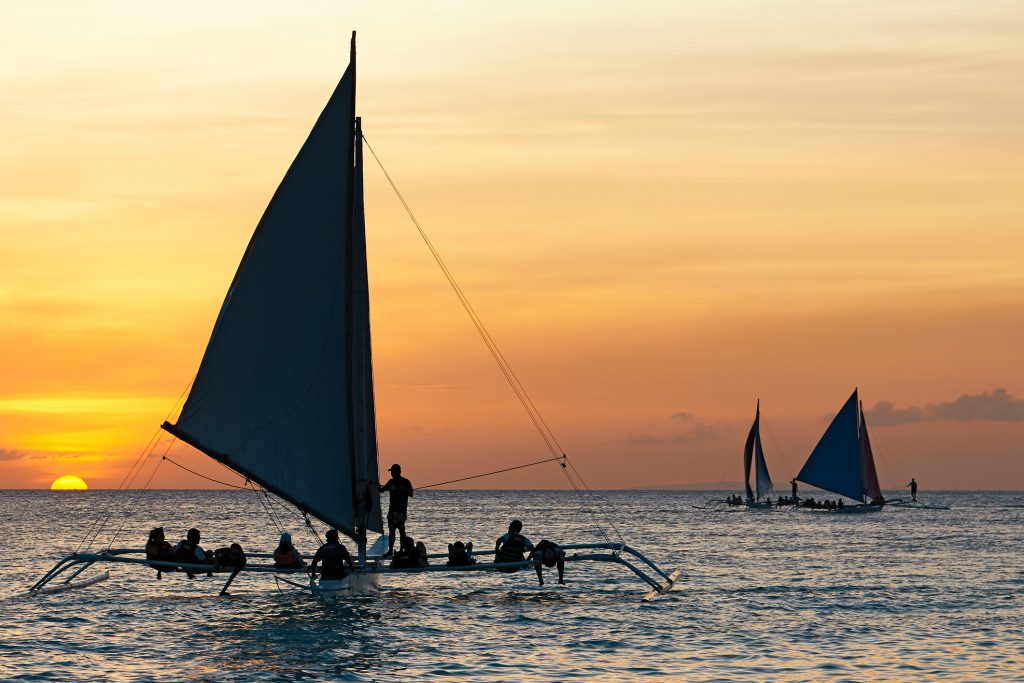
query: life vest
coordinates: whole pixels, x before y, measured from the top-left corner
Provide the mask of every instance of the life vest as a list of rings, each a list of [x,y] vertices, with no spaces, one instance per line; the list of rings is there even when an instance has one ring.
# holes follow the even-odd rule
[[[166,541],[160,541],[154,540],[147,542],[145,550],[147,559],[152,560],[160,560],[165,561],[169,559],[172,553],[172,546]]]
[[[181,541],[179,546],[171,559],[181,562],[194,564],[199,562],[196,552],[196,545],[186,539]]]
[[[293,547],[289,546],[285,551],[275,550],[273,557],[275,566],[285,568],[295,568],[304,566],[303,562]]]
[[[420,567],[420,559],[418,554],[414,549],[413,551],[399,550],[394,555],[391,563],[391,567],[396,568],[416,568]]]
[[[240,545],[234,548],[230,547],[224,547],[216,549],[213,554],[217,565],[225,567],[231,567],[235,569],[243,569],[247,562],[247,559]]]
[[[447,564],[449,566],[467,566],[475,563],[475,559],[474,561],[464,547],[458,548],[453,546],[449,553]]]
[[[496,553],[495,562],[500,563],[522,562],[524,560],[525,546],[525,537],[519,534],[514,534],[510,532],[507,539],[503,543]],[[504,568],[499,571],[512,573],[518,571],[519,568]]]

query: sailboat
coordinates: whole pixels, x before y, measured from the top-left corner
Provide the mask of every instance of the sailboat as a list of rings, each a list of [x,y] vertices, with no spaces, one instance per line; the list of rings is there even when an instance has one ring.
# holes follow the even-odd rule
[[[382,562],[384,539],[378,481],[378,460],[370,329],[370,312],[364,207],[362,121],[356,114],[355,36],[353,32],[350,63],[255,229],[225,296],[197,374],[176,422],[163,422],[162,429],[296,507],[307,518],[317,518],[353,541],[358,549],[357,568],[338,589],[356,594],[375,591],[385,573],[426,571],[475,571],[532,567],[537,562],[503,563],[484,562],[458,567],[391,568]],[[159,569],[207,573],[209,566],[147,560],[142,550],[108,548],[104,553],[75,552],[62,559],[30,589],[36,593],[75,587],[74,579],[93,564],[111,562],[142,564]],[[647,598],[669,591],[681,572],[666,573],[632,547],[611,541],[604,543],[564,544],[568,561],[614,562],[626,566],[650,587]],[[274,566],[251,561],[240,572],[287,574]],[[249,554],[250,559],[265,561],[269,554]],[[225,592],[239,571],[233,572],[221,592]]]
[[[857,501],[856,505],[830,509],[846,512],[858,512],[879,511],[885,503],[880,488],[863,408],[856,388],[839,411],[815,447],[797,476],[796,480]]]
[[[772,490],[773,485],[767,468],[760,435],[760,411],[758,399],[755,417],[745,443],[743,456],[745,497],[744,503],[748,509],[771,509],[771,504],[769,500],[765,500]],[[751,486],[751,474],[752,468],[754,473],[754,487]]]

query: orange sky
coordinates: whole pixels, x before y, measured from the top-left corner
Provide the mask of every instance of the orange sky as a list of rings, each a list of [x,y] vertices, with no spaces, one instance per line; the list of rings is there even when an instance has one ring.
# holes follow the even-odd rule
[[[908,411],[872,421],[884,485],[899,486],[914,476],[927,488],[1024,488],[1024,122],[1024,14],[1004,2],[791,3],[526,3],[487,9],[475,2],[396,3],[385,14],[334,2],[306,3],[300,11],[275,3],[133,3],[14,5],[0,10],[5,32],[0,55],[0,487],[46,487],[60,474],[80,475],[94,488],[116,486],[196,371],[220,302],[253,228],[347,62],[347,33],[359,30],[359,107],[368,136],[558,437],[592,487],[622,487],[738,480],[738,454],[758,396],[762,401],[770,468],[780,482],[794,474],[833,414],[856,385],[869,411],[880,401]],[[546,453],[377,168],[367,168],[367,212],[381,460],[402,462],[413,483],[424,484],[537,459]],[[562,487],[557,467],[543,467],[472,483],[482,487]],[[160,487],[207,486],[205,482],[165,466],[152,483]],[[223,479],[231,473],[178,446],[183,462]]]

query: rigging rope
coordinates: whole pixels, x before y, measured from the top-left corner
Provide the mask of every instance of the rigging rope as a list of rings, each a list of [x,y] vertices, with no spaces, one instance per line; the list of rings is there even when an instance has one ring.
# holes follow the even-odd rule
[[[202,474],[179,463],[170,458],[165,455],[162,459],[167,461],[179,468],[208,481],[232,488],[239,489],[246,489],[249,487],[224,482]]]
[[[562,472],[580,498],[583,507],[593,518],[600,532],[609,543],[611,542],[595,510],[587,504],[582,490],[575,480],[573,474],[578,479],[591,503],[596,503],[592,493],[567,456],[530,396],[501,351],[439,253],[431,241],[409,205],[363,133],[362,139],[440,268],[507,382],[524,409],[552,456],[551,460],[561,460]],[[624,546],[625,542],[616,526],[605,518],[604,523],[609,524]]]
[[[164,460],[161,459],[154,468],[143,487],[138,492],[132,502],[128,512],[135,509],[142,496],[146,491],[150,483]],[[110,550],[113,544],[123,529],[130,515],[125,514],[121,524],[112,536],[110,541],[107,545],[107,550]],[[171,439],[168,445],[164,455],[169,451],[176,439]]]
[[[564,468],[565,464],[562,457],[557,458],[547,458],[529,463],[484,473],[427,485],[416,487],[420,490],[437,487],[443,485],[485,477],[497,474],[525,468],[549,462],[560,462]]]
[[[158,427],[144,449],[141,452],[114,492],[109,503],[103,509],[93,523],[75,550],[76,554],[88,540],[86,551],[92,546],[113,514],[113,509],[123,491],[127,490],[138,474],[159,443],[160,427]],[[195,375],[186,385],[165,417],[165,420],[169,420],[195,380]],[[102,518],[102,522],[98,521]]]

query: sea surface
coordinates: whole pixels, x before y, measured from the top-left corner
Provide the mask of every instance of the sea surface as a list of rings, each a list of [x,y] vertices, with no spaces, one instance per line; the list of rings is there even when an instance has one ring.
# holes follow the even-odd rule
[[[7,681],[278,681],[548,680],[797,681],[1024,681],[1024,493],[921,493],[922,499],[950,510],[892,509],[859,515],[782,511],[711,510],[698,507],[724,493],[649,491],[596,492],[592,502],[606,521],[600,527],[574,492],[508,491],[420,491],[411,503],[408,531],[436,552],[455,539],[472,540],[479,549],[489,549],[514,516],[522,520],[527,537],[565,542],[602,541],[611,521],[626,540],[665,569],[682,568],[684,576],[673,593],[643,604],[644,585],[624,567],[612,564],[569,563],[566,584],[538,586],[534,572],[388,576],[377,598],[321,600],[262,575],[239,576],[228,597],[217,597],[224,577],[189,579],[179,573],[157,580],[153,569],[109,564],[110,580],[80,590],[28,598],[26,589],[64,554],[75,549],[116,495],[112,492],[0,491],[0,679]],[[207,549],[239,541],[248,551],[272,551],[282,524],[304,552],[315,550],[316,542],[290,510],[245,491],[149,491],[119,494],[118,507],[91,548],[143,546],[150,527],[162,525],[173,543],[192,525],[201,528]]]

